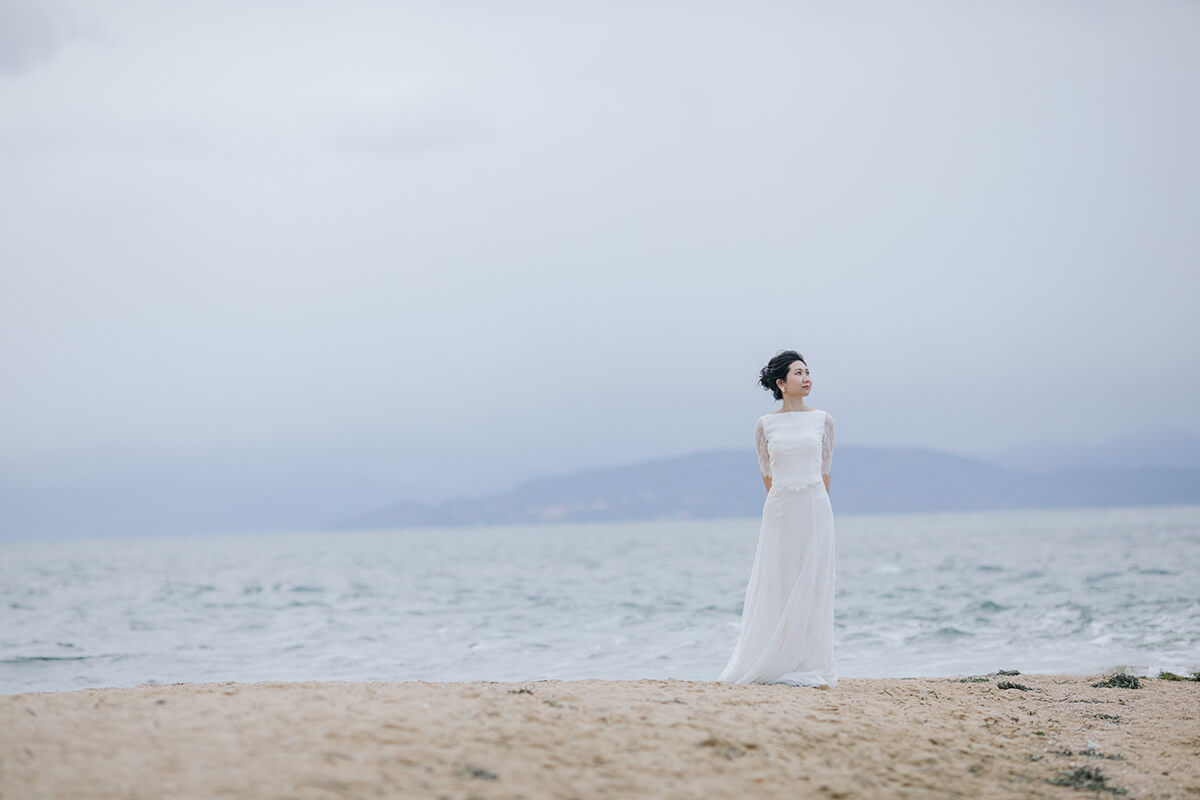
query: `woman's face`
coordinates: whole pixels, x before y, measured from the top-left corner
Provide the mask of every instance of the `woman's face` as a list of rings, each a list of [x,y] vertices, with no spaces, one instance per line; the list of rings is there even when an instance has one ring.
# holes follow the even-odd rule
[[[797,360],[790,365],[784,389],[785,393],[794,397],[806,397],[811,391],[811,380],[808,367],[803,361]]]

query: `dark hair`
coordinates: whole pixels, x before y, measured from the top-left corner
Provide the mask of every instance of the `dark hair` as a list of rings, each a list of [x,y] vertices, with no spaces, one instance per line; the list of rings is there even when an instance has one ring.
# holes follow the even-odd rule
[[[782,393],[777,384],[776,380],[782,380],[786,382],[790,365],[798,360],[808,365],[802,355],[793,350],[785,350],[778,353],[760,370],[759,381],[763,388],[771,391],[776,400],[782,400]]]

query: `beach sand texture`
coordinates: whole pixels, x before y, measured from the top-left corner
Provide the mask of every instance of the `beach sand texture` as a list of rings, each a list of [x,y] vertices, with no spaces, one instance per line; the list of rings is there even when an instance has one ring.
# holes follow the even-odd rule
[[[174,684],[0,696],[0,798],[326,798],[426,797],[439,798],[798,798],[1067,798],[1091,796],[1158,798],[1200,798],[1200,683],[1145,679],[1141,689],[1093,688],[1103,676],[995,675],[970,683],[951,678],[844,679],[832,690],[675,680],[486,682],[346,682]],[[1093,781],[1102,774],[1107,792],[1054,784],[1055,780]],[[1030,689],[999,689],[1005,679]]]

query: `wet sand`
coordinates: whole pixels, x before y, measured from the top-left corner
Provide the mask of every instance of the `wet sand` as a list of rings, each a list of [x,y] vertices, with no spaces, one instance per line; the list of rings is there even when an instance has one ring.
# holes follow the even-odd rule
[[[0,798],[347,798],[403,797],[460,798],[799,798],[1074,798],[1091,796],[1153,798],[1200,798],[1200,683],[1144,679],[1141,689],[1093,688],[1102,676],[992,675],[969,683],[950,678],[844,679],[832,690],[675,680],[488,682],[344,682],[175,684],[0,696]],[[1093,785],[1091,790],[1053,783],[1064,780]],[[1001,680],[1030,687],[1000,689]]]

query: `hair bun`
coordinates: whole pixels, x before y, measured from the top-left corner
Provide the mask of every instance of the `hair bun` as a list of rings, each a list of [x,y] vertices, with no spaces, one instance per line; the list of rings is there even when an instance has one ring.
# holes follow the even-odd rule
[[[779,389],[776,382],[780,380],[786,381],[791,364],[798,360],[808,365],[801,354],[793,350],[784,350],[778,352],[759,372],[759,383],[764,389],[772,392],[776,400],[782,400],[782,393]]]

